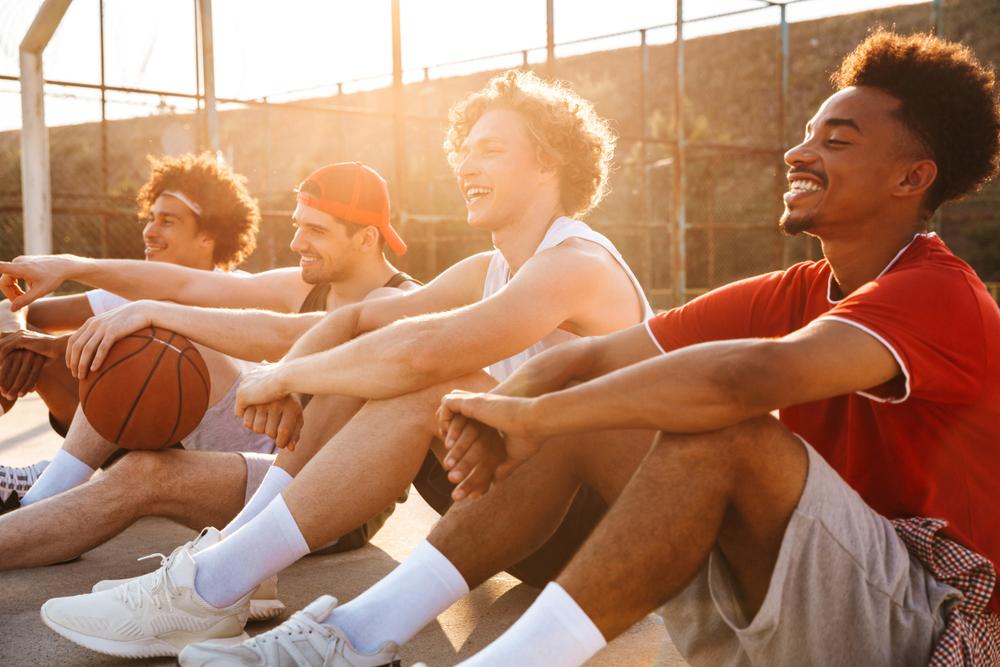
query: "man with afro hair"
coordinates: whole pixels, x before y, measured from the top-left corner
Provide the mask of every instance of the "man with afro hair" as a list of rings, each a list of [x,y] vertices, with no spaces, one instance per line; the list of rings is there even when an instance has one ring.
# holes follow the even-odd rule
[[[938,206],[973,192],[997,172],[999,122],[995,74],[962,45],[925,35],[902,36],[879,30],[860,43],[832,77],[836,90],[807,123],[803,141],[785,154],[789,185],[780,226],[788,234],[806,233],[821,240],[825,258],[727,285],[619,334],[573,342],[538,356],[490,393],[445,396],[440,419],[461,477],[469,472],[490,432],[503,432],[506,461],[496,472],[497,485],[479,502],[454,507],[429,538],[473,586],[506,565],[511,555],[545,536],[580,480],[606,490],[616,501],[575,557],[514,626],[464,665],[581,665],[608,642],[660,605],[668,632],[690,665],[1000,665],[1000,605],[995,572],[1000,555],[1000,312],[975,272],[926,227]],[[649,451],[634,474],[624,475],[605,457],[603,466],[580,465],[614,444],[621,457],[621,429],[650,429],[640,447]],[[551,510],[550,521],[532,520],[543,508]]]

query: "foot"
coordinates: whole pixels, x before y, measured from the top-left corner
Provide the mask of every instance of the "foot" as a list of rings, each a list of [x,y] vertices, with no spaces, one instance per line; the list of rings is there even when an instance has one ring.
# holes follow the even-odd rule
[[[285,605],[278,599],[277,588],[277,574],[262,582],[251,594],[249,621],[254,622],[270,620],[279,617],[285,610]],[[218,543],[222,538],[221,532],[213,527],[206,527],[196,538],[174,549],[169,556],[165,557],[160,554],[154,554],[138,558],[142,560],[157,556],[161,556],[161,567],[169,568],[171,564],[179,553],[184,552],[192,556],[196,553]],[[99,581],[92,588],[93,593],[114,588],[120,585],[143,577],[150,578],[157,574],[157,570],[140,576],[131,578]]]
[[[337,627],[321,623],[337,605],[337,599],[325,594],[274,629],[238,644],[225,646],[208,642],[187,646],[177,658],[181,667],[236,665],[252,665],[256,667],[303,667],[310,665],[329,667],[400,667],[397,644],[388,642],[371,655],[357,651]]]
[[[42,621],[60,635],[86,648],[109,655],[134,658],[174,656],[188,644],[212,640],[227,643],[238,643],[249,637],[243,631],[249,612],[249,594],[230,607],[216,608],[204,601],[193,588],[197,565],[188,553],[182,552],[176,555],[171,563],[153,573],[101,592],[49,600],[41,608]]]
[[[0,466],[0,515],[20,507],[20,499],[24,496],[39,477],[49,463],[48,459],[24,467]]]

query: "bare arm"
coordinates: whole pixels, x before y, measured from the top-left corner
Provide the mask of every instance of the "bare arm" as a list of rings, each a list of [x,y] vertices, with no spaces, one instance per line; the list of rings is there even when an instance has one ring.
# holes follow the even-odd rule
[[[20,308],[55,290],[66,280],[73,280],[89,285],[102,288],[131,300],[146,299],[169,300],[197,306],[241,308],[263,308],[284,312],[295,311],[310,288],[301,279],[297,268],[276,269],[258,274],[243,274],[197,270],[168,263],[136,260],[92,259],[66,255],[18,257],[12,262],[0,262],[0,288],[12,300],[14,308]],[[19,295],[14,281],[17,277],[24,279],[29,287],[27,293]]]
[[[65,332],[77,329],[94,314],[87,296],[83,294],[65,296],[51,297],[38,300],[27,310],[27,324],[31,327],[49,333]]]
[[[277,382],[275,391],[280,393],[345,394],[368,398],[382,398],[395,396],[468,374],[525,349],[580,312],[586,311],[601,291],[601,282],[608,279],[607,267],[601,263],[592,270],[583,263],[596,261],[573,249],[560,247],[542,253],[528,261],[504,289],[487,299],[449,311],[404,319],[327,351],[283,363],[270,379]],[[359,316],[355,324],[356,333],[370,330],[365,318]]]
[[[448,398],[452,410],[505,431],[541,438],[563,433],[622,428],[647,428],[675,432],[700,432],[721,428],[780,408],[869,389],[897,377],[902,372],[892,354],[877,339],[849,325],[836,322],[819,321],[780,339],[750,339],[705,343],[684,348],[627,367],[582,384],[534,399],[515,399],[467,397]]]

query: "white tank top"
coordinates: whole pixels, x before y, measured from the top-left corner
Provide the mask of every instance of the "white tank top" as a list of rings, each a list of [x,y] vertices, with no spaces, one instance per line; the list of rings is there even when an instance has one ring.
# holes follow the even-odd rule
[[[596,243],[608,251],[621,267],[632,283],[643,307],[642,322],[652,316],[653,312],[637,279],[614,245],[608,238],[592,229],[583,222],[566,217],[560,217],[552,223],[534,254],[550,249],[571,238],[580,238]],[[508,358],[491,365],[485,370],[500,383],[508,377],[521,365],[534,356],[549,348],[572,339],[579,338],[576,334],[557,328],[532,346]],[[488,298],[502,289],[512,278],[510,267],[500,250],[494,250],[490,262],[483,289],[483,299]]]

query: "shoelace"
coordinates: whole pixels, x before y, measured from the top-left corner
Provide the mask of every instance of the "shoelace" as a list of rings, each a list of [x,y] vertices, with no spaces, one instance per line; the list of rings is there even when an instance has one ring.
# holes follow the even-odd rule
[[[118,588],[119,597],[130,609],[135,610],[141,606],[146,598],[158,609],[162,609],[165,601],[170,607],[170,600],[177,595],[178,589],[171,576],[168,569],[169,557],[160,553],[156,553],[137,559],[141,560],[156,557],[161,559],[160,568],[151,573],[152,579],[147,587],[144,582],[145,576],[127,582]],[[162,593],[166,593],[165,599]]]
[[[24,467],[16,467],[4,465],[0,467],[0,488],[13,491],[21,495],[28,491],[40,475],[35,465],[31,465]]]
[[[295,613],[286,621],[274,629],[245,641],[244,644],[251,648],[256,648],[258,644],[262,646],[270,642],[275,642],[281,645],[281,641],[285,636],[290,637],[307,634],[317,633],[327,639],[334,634],[332,628],[324,625],[315,620],[311,615],[300,611]]]

